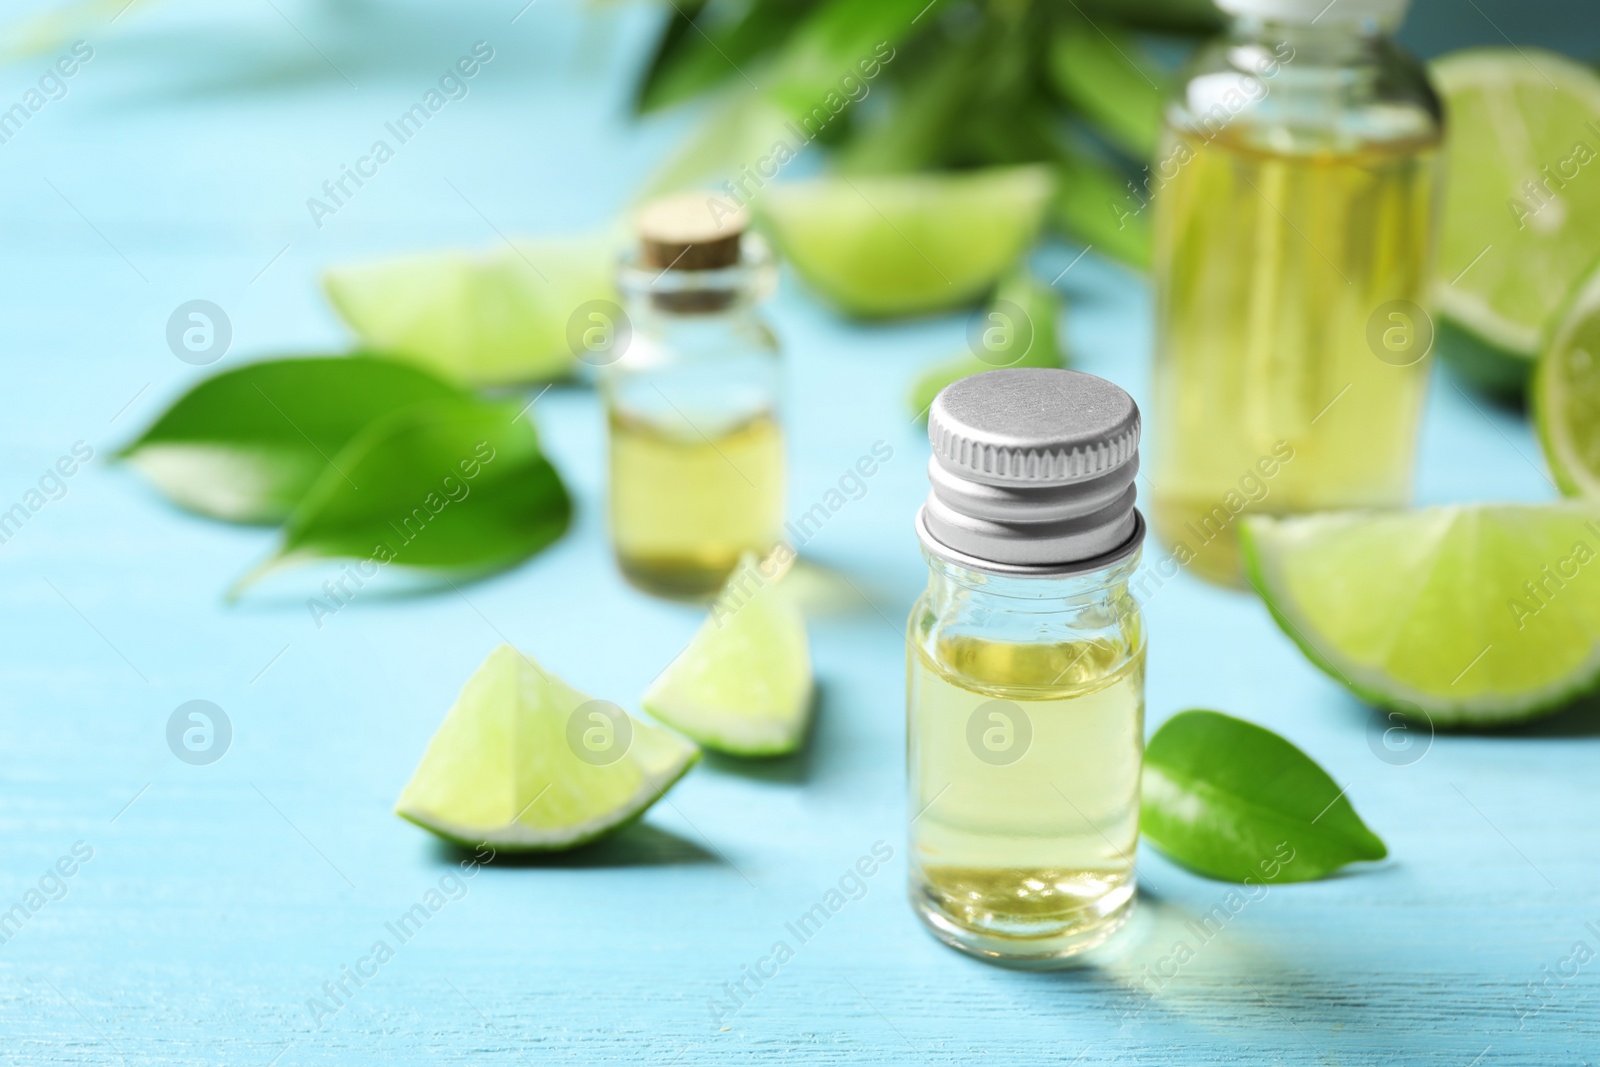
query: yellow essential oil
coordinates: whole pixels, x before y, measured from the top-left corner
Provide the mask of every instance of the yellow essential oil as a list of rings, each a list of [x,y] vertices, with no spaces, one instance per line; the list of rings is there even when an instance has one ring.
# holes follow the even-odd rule
[[[1237,530],[1241,515],[1405,506],[1410,498],[1416,436],[1426,387],[1433,330],[1428,315],[1439,169],[1439,107],[1420,69],[1373,32],[1341,23],[1334,9],[1314,27],[1241,20],[1225,43],[1206,57],[1169,110],[1153,196],[1157,306],[1152,525],[1180,560],[1214,581],[1242,582]],[[1251,9],[1253,0],[1228,0],[1233,9]],[[1251,55],[1272,60],[1249,71]],[[1308,20],[1326,5],[1305,4]]]
[[[780,366],[777,342],[756,308],[769,291],[776,271],[763,241],[744,232],[749,218],[716,199],[689,192],[648,203],[638,217],[639,246],[625,258],[618,282],[629,306],[604,316],[618,321],[593,335],[605,338],[608,348],[590,361],[600,363],[609,437],[609,521],[614,554],[624,578],[644,591],[673,598],[714,595],[747,551],[763,557],[781,540],[785,494],[784,438],[779,419]]]
[[[913,908],[931,932],[949,946],[983,959],[1020,967],[1056,967],[1111,935],[1133,907],[1143,740],[1144,628],[1128,582],[1138,565],[1145,526],[1134,505],[1140,418],[1132,398],[1108,381],[1063,369],[1015,368],[977,374],[946,386],[929,409],[930,493],[916,521],[930,580],[908,623],[907,731],[910,894]]]
[[[782,433],[777,420],[767,412],[724,428],[707,427],[705,435],[689,424],[665,425],[613,409],[610,415],[611,532],[618,565],[626,577],[639,587],[672,595],[689,596],[715,592],[747,551],[763,557],[780,538],[784,500],[784,459]]]
[[[911,828],[912,885],[930,922],[947,923],[1000,955],[1054,956],[1059,949],[1087,947],[1115,930],[1133,897],[1143,739],[1143,649],[1128,658],[1108,643],[1019,644],[962,637],[937,643],[931,652],[915,636],[909,683],[911,765],[918,770],[909,792],[915,819]]]

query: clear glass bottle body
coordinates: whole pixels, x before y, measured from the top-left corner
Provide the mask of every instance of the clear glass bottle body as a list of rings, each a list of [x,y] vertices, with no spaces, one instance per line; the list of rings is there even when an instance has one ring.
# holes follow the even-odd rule
[[[1438,195],[1442,112],[1421,65],[1381,36],[1352,28],[1291,26],[1241,20],[1197,57],[1165,116],[1165,129],[1149,185],[1154,221],[1157,328],[1152,420],[1152,526],[1180,559],[1214,581],[1240,582],[1237,523],[1241,512],[1279,514],[1327,509],[1402,506],[1409,501],[1416,435],[1428,372],[1432,330],[1427,314]]]
[[[778,344],[756,308],[772,286],[773,266],[757,239],[747,237],[747,260],[730,268],[701,271],[654,271],[625,264],[621,278],[632,333],[621,357],[602,373],[609,441],[609,522],[614,553],[623,575],[636,587],[662,596],[695,597],[714,594],[746,551],[764,556],[780,539],[785,496],[784,442],[779,413],[780,364]]]
[[[1125,920],[1133,901],[1143,741],[1144,631],[1138,606],[1126,586],[1140,559],[1138,551],[1101,570],[1064,577],[1014,577],[971,570],[928,553],[930,584],[911,612],[908,628],[908,749],[910,892],[914,909],[941,940],[971,954],[1016,966],[1048,968],[1105,939]]]

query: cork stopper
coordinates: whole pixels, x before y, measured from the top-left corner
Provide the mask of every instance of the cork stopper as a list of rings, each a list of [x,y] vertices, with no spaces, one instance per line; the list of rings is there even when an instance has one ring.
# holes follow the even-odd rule
[[[735,208],[705,191],[687,191],[659,198],[645,204],[636,217],[636,228],[640,242],[642,265],[658,270],[689,271],[712,270],[734,266],[739,262],[741,239],[750,222],[744,208]]]

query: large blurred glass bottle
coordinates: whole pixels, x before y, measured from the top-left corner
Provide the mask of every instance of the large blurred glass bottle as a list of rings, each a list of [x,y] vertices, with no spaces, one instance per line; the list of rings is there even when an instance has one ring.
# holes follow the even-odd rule
[[[1417,427],[1425,388],[1433,330],[1427,314],[1439,179],[1440,105],[1421,64],[1388,37],[1403,15],[1405,0],[1217,0],[1233,19],[1225,36],[1199,53],[1165,112],[1165,132],[1149,182],[1156,237],[1157,347],[1153,412],[1153,526],[1181,562],[1214,581],[1242,580],[1236,528],[1243,514],[1404,505],[1409,499]]]

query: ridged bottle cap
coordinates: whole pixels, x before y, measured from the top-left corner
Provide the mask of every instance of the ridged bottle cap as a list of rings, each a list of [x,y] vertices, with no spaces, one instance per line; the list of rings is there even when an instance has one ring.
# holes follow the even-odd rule
[[[1014,368],[985,372],[953,382],[938,394],[929,412],[929,436],[934,450],[929,465],[930,493],[917,521],[920,538],[931,552],[967,566],[1003,572],[1081,570],[1109,563],[1139,547],[1145,527],[1135,508],[1140,414],[1131,396],[1114,384],[1089,374],[1064,369]]]

